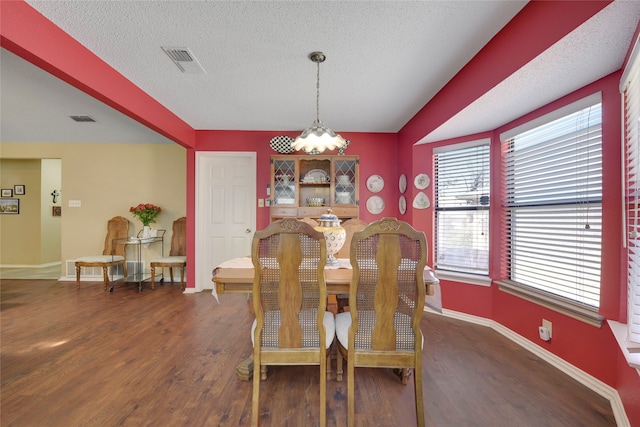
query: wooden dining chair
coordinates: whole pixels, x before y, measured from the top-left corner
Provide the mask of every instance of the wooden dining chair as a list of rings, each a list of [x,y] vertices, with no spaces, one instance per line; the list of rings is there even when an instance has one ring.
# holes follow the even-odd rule
[[[326,426],[326,363],[327,351],[335,335],[335,316],[326,310],[327,293],[324,272],[326,261],[326,245],[324,235],[307,223],[291,218],[274,221],[263,230],[255,232],[252,242],[252,262],[255,270],[252,294],[256,318],[252,328],[254,368],[252,410],[252,425],[258,426],[260,382],[266,378],[266,365],[319,365],[320,409],[320,426]]]
[[[128,239],[129,221],[125,218],[121,216],[117,216],[110,219],[107,224],[107,232],[102,255],[88,256],[82,257],[75,260],[76,280],[76,287],[80,288],[81,267],[101,267],[103,271],[104,288],[106,291],[109,281],[109,268],[122,265],[124,277],[127,276],[126,262],[125,258],[126,244],[113,244],[114,239]]]
[[[150,261],[151,279],[151,288],[155,290],[155,268],[169,268],[171,283],[173,283],[173,268],[180,268],[180,286],[181,290],[185,290],[184,274],[186,266],[186,217],[177,218],[173,223],[172,230],[171,246],[169,256],[165,257],[156,258]],[[161,281],[164,282],[164,275]]]
[[[422,381],[422,350],[423,338],[420,327],[425,298],[423,272],[426,264],[427,248],[425,234],[414,229],[408,223],[392,218],[385,218],[369,225],[363,230],[354,234],[350,247],[350,258],[353,272],[349,296],[349,312],[339,313],[336,317],[336,334],[340,350],[347,360],[348,426],[355,426],[355,367],[382,367],[402,369],[413,368],[417,425],[425,426]]]

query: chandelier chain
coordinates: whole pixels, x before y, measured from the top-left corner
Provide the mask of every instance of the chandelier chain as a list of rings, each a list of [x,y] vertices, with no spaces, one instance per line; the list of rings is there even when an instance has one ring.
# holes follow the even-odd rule
[[[317,82],[316,86],[317,90],[316,103],[316,121],[320,122],[319,121],[319,99],[320,79],[320,61],[316,62],[317,66]]]

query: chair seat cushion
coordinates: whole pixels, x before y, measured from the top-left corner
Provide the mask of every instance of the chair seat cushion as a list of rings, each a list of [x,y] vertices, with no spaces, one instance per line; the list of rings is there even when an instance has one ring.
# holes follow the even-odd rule
[[[339,342],[344,348],[348,350],[348,343],[349,329],[352,323],[351,313],[349,312],[337,313],[335,320],[336,336]],[[374,312],[363,311],[359,313],[359,317],[375,316]],[[395,314],[396,317],[401,316],[409,317],[408,315],[400,313]],[[422,340],[422,348],[424,344],[424,334]],[[369,336],[372,331],[368,331]],[[373,322],[369,322],[369,324],[373,324]]]
[[[332,312],[325,311],[323,320],[323,324],[325,329],[326,335],[326,348],[328,349],[331,345],[333,341],[335,335],[336,329],[335,318]],[[254,333],[257,326],[257,320],[254,320],[251,330],[251,335],[252,347],[254,344]]]
[[[179,264],[181,263],[186,264],[186,256],[170,256],[166,257],[156,258],[150,261],[152,263],[168,263]]]
[[[101,255],[96,256],[89,256],[78,258],[74,262],[97,263],[108,263],[116,261],[123,261],[125,257],[121,256]]]

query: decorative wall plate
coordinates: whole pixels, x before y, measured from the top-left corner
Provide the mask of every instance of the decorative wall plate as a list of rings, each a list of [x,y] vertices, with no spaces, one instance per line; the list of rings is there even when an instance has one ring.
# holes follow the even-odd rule
[[[401,195],[399,198],[399,210],[402,215],[404,215],[406,212],[406,200],[405,196]]]
[[[413,205],[412,206],[417,209],[425,209],[430,207],[430,201],[428,197],[425,193],[421,192],[419,192],[415,197],[413,201]]]
[[[366,205],[366,207],[368,211],[372,214],[379,214],[384,210],[385,204],[383,199],[379,196],[372,196],[367,200]]]
[[[428,187],[430,183],[430,179],[428,175],[421,173],[416,176],[414,180],[414,184],[416,188],[420,190],[424,189]]]
[[[399,179],[399,190],[401,193],[405,193],[407,186],[407,182],[406,175],[404,174],[402,174]]]
[[[294,151],[292,145],[294,138],[287,136],[277,136],[272,138],[270,142],[270,147],[277,152],[282,154],[286,154],[290,153]]]
[[[374,193],[380,192],[384,187],[384,182],[383,178],[379,175],[372,175],[366,180],[366,185],[369,190]]]

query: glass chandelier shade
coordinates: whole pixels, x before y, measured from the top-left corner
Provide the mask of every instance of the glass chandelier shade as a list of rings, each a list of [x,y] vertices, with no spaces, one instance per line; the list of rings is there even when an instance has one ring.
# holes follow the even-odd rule
[[[292,144],[293,149],[297,151],[301,150],[311,154],[321,153],[327,150],[334,150],[339,149],[346,145],[346,140],[329,128],[325,126],[319,118],[319,73],[320,63],[326,59],[325,55],[321,52],[314,52],[310,54],[310,59],[317,64],[317,78],[316,115],[316,119],[310,127],[306,129],[296,138]]]

